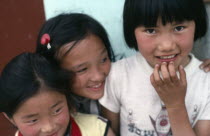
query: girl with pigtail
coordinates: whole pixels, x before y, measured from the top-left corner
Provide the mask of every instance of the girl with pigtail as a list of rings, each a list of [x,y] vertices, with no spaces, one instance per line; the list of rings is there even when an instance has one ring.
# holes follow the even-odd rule
[[[36,52],[46,57],[50,61],[56,64],[63,69],[75,72],[75,83],[72,91],[73,93],[77,111],[84,113],[100,114],[100,107],[98,101],[98,99],[102,97],[104,93],[104,86],[106,77],[110,70],[111,65],[111,61],[115,61],[114,55],[106,32],[102,25],[98,22],[89,16],[84,14],[78,13],[73,13],[69,14],[62,14],[52,18],[46,21],[42,27],[39,34],[37,42],[37,47]]]

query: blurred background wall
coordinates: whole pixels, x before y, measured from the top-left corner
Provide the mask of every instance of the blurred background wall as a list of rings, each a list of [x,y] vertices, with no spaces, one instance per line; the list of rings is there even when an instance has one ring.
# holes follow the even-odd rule
[[[58,0],[44,0],[45,14],[47,19],[52,17],[60,13],[64,13],[79,12],[88,14],[93,17],[99,21],[100,21],[107,31],[108,32],[111,43],[114,49],[115,54],[118,55],[130,56],[136,52],[132,50],[127,47],[123,37],[122,19],[122,15],[124,2],[126,0],[90,0]],[[206,36],[200,40],[197,41],[195,46],[194,47],[193,52],[199,59],[210,58],[210,28]],[[210,16],[210,5],[209,0],[204,0],[206,3],[207,11]]]
[[[210,2],[209,2],[210,0],[205,0],[207,1],[206,3],[206,7],[209,20],[208,24],[209,26],[206,36],[201,39],[196,41],[195,46],[194,44],[193,52],[197,58],[201,59],[210,58]]]
[[[0,0],[0,72],[1,72],[4,66],[15,56],[23,52],[31,52],[35,50],[36,36],[37,38],[39,28],[44,21],[45,19],[44,13],[43,2],[42,0]],[[2,114],[0,114],[0,136],[14,136],[16,129],[4,118]]]
[[[126,45],[124,41],[123,35],[122,20],[122,13],[124,2],[124,0],[58,0],[44,0],[45,14],[47,19],[52,17],[60,13],[69,13],[76,12],[85,13],[93,17],[99,21],[105,28],[108,32],[110,41],[114,49],[115,54],[118,55],[122,55],[129,56],[133,54],[134,52],[133,50],[129,49]]]

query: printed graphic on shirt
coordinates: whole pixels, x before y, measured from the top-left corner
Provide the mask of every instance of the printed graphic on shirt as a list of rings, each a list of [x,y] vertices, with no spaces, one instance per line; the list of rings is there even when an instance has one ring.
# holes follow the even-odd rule
[[[131,133],[136,135],[139,136],[155,136],[155,131],[153,130],[144,130],[140,129],[135,125],[133,115],[133,110],[131,109],[129,109],[127,119],[129,123],[128,126],[129,133],[130,131]]]
[[[157,119],[153,119],[150,115],[149,117],[154,128],[154,130],[145,130],[138,128],[134,121],[133,114],[133,110],[129,109],[127,118],[128,122],[128,128],[129,132],[134,134],[138,136],[172,136],[172,132],[171,132],[169,120],[167,111],[165,106],[162,106],[162,108],[157,117],[155,118]]]
[[[135,128],[135,124],[133,118],[133,111],[130,109],[129,108],[128,115],[127,119],[129,123],[128,125],[129,127],[129,131],[133,133]]]
[[[151,121],[154,127],[155,131],[157,134],[157,136],[169,136],[171,135],[171,131],[170,126],[168,114],[165,106],[162,106],[162,108],[155,121],[150,115],[150,117]]]
[[[192,125],[196,119],[196,118],[198,114],[198,107],[199,106],[195,105],[194,104],[193,113],[191,117],[191,123],[190,121],[191,125]]]

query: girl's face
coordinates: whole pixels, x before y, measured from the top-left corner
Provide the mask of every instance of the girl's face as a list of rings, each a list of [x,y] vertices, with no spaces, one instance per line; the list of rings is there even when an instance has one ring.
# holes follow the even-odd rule
[[[70,116],[69,112],[65,95],[59,93],[55,91],[50,90],[47,88],[41,88],[46,90],[40,92],[34,96],[25,101],[18,109],[10,120],[14,125],[18,127],[19,131],[24,135],[22,136],[62,136],[65,134],[69,121]]]
[[[157,25],[158,26],[149,28],[142,26],[140,26],[135,29],[135,36],[137,41],[138,47],[139,50],[144,57],[151,66],[154,68],[155,64],[159,64],[163,62],[168,62],[173,61],[175,64],[176,69],[179,65],[181,65],[185,66],[189,63],[190,59],[188,55],[192,49],[194,41],[195,24],[194,21],[185,21],[180,23],[178,22],[168,23],[164,26],[161,21],[160,18],[157,23]]]
[[[104,44],[101,40],[101,39],[94,35],[89,35],[84,39],[78,42],[68,53],[61,61],[61,66],[65,69],[70,70],[76,73],[76,78],[74,86],[73,93],[77,94],[77,95],[96,100],[102,97],[104,93],[104,88],[105,80],[110,70],[111,63],[110,62],[107,51]],[[60,51],[60,54],[64,53],[72,46],[74,42],[71,42],[63,47]]]

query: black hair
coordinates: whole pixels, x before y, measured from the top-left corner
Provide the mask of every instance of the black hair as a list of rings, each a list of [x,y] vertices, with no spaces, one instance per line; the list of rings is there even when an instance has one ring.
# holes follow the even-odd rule
[[[107,50],[108,54],[109,57],[111,61],[115,61],[115,59],[113,51],[107,34],[105,30],[101,24],[97,21],[91,17],[85,14],[79,13],[71,13],[69,14],[61,14],[54,17],[46,21],[43,25],[39,33],[37,41],[37,45],[36,52],[41,54],[45,56],[46,58],[59,64],[59,60],[56,58],[56,54],[58,53],[60,48],[66,44],[71,42],[75,42],[74,46],[78,41],[85,39],[88,35],[92,34],[100,38],[104,44]],[[51,50],[47,49],[47,47],[42,45],[40,41],[41,41],[41,37],[46,33],[50,35],[50,40]]]
[[[136,39],[134,34],[134,30],[139,26],[151,27],[155,27],[157,22],[158,18],[161,17],[162,23],[164,25],[167,23],[172,23],[173,21],[180,22],[188,20],[186,21],[194,21],[195,23],[195,32],[194,41],[203,36],[204,36],[207,30],[207,15],[205,7],[203,0],[126,0],[124,5],[123,18],[124,37],[128,47],[133,48],[138,51],[138,49]]]
[[[9,116],[7,117],[12,117],[13,115],[22,103],[36,94],[43,89],[40,87],[45,86],[52,89],[54,91],[56,91],[63,94],[67,97],[68,105],[71,100],[69,99],[71,95],[69,89],[70,91],[73,80],[72,76],[74,74],[66,71],[62,71],[57,68],[48,62],[43,56],[33,53],[22,53],[11,60],[5,67],[2,72],[0,79],[0,112],[4,112]]]

